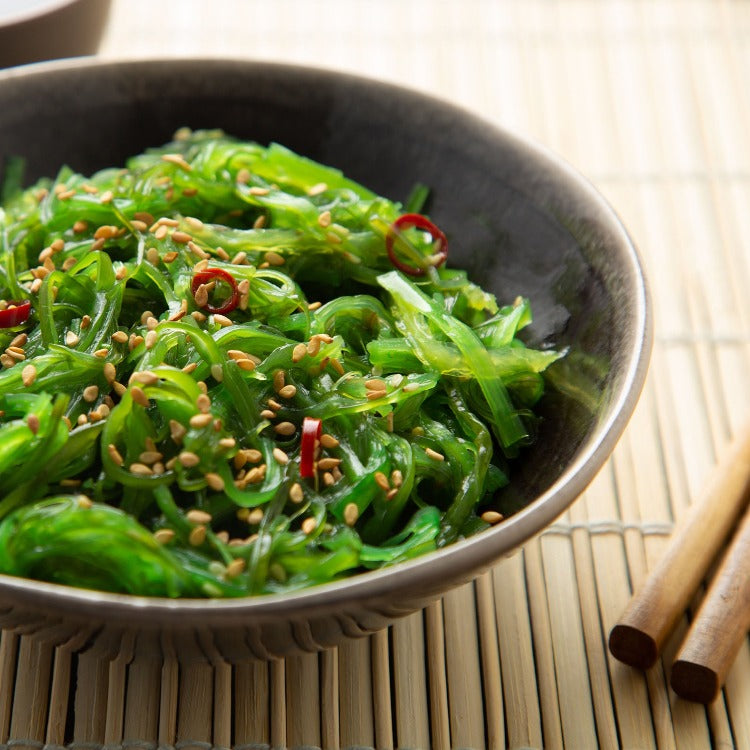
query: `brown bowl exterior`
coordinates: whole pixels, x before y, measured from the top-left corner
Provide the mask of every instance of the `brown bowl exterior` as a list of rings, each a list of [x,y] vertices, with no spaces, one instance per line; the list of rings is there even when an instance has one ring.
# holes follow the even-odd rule
[[[0,67],[8,67],[40,61],[94,54],[98,49],[109,16],[111,0],[50,0],[37,8],[32,5],[30,9],[6,18],[0,17]]]
[[[344,637],[368,634],[421,607],[484,570],[546,527],[576,499],[607,459],[632,412],[644,381],[651,344],[651,324],[647,290],[637,252],[614,212],[584,179],[556,157],[453,106],[409,90],[336,72],[274,64],[220,60],[181,60],[106,62],[84,60],[30,66],[0,74],[0,162],[12,154],[27,157],[29,178],[54,174],[63,163],[84,172],[119,163],[148,146],[164,143],[179,126],[221,128],[236,136],[264,142],[277,141],[334,167],[393,199],[403,200],[417,180],[432,187],[431,216],[451,238],[452,260],[507,303],[520,294],[530,298],[536,318],[528,333],[529,343],[567,348],[568,355],[550,376],[538,439],[518,463],[503,501],[518,512],[492,529],[410,562],[295,593],[234,600],[166,600],[114,595],[0,576],[0,624],[60,643],[70,640],[114,655],[123,637],[136,637],[138,650],[174,650],[184,659],[268,658],[333,646]],[[589,391],[584,399],[574,378],[586,372]]]

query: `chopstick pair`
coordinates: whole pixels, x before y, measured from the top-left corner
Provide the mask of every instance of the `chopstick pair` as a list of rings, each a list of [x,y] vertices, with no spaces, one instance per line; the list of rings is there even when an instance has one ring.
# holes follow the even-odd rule
[[[750,486],[750,421],[734,441],[713,472],[699,499],[694,503],[674,534],[665,553],[640,590],[635,593],[609,637],[609,648],[614,657],[631,666],[647,669],[657,661],[662,648],[730,534],[732,539],[712,580],[672,666],[670,684],[679,697],[702,703],[709,703],[717,697],[729,670],[750,628]]]

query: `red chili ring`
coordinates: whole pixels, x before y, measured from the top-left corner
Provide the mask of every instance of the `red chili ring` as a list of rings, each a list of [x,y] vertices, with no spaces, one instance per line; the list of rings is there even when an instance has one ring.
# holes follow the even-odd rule
[[[217,268],[209,268],[196,272],[193,276],[191,290],[194,297],[197,291],[200,286],[220,279],[231,287],[231,295],[220,307],[216,307],[207,302],[202,307],[212,314],[223,314],[233,311],[238,305],[240,300],[240,296],[237,283],[233,276],[223,269]]]
[[[314,477],[315,473],[315,464],[316,454],[322,432],[322,423],[320,419],[309,417],[304,417],[302,427],[300,458],[300,476],[304,478]]]
[[[437,268],[446,261],[448,253],[448,243],[445,234],[432,222],[423,215],[415,213],[409,213],[401,216],[392,224],[385,238],[386,249],[391,263],[399,270],[411,276],[423,276],[426,272],[426,268],[415,267],[404,263],[396,256],[394,249],[395,236],[397,231],[414,227],[427,231],[437,245],[437,261],[431,264]]]
[[[0,311],[0,328],[10,328],[19,325],[27,320],[30,314],[31,308],[31,304],[29,300],[13,301],[8,303],[8,307]]]

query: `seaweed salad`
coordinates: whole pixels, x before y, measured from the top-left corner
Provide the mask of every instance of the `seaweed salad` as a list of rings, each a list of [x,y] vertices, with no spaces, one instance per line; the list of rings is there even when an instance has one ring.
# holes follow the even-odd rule
[[[0,224],[0,573],[100,590],[164,597],[236,597],[293,590],[409,559],[503,521],[494,496],[508,480],[507,464],[534,435],[533,407],[544,391],[543,370],[561,354],[527,348],[517,334],[532,319],[528,300],[517,298],[504,305],[448,264],[448,237],[423,213],[425,190],[418,188],[402,206],[279,144],[265,146],[212,131],[180,130],[169,143],[87,177],[64,167],[56,177],[22,190],[18,179],[6,181]]]

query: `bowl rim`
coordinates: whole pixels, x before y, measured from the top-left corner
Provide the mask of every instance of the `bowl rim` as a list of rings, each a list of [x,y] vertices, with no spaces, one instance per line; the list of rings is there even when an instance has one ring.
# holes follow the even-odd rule
[[[97,591],[0,574],[0,598],[35,608],[106,621],[124,618],[127,623],[154,624],[178,628],[199,625],[229,625],[252,617],[254,622],[276,621],[280,616],[306,618],[344,610],[365,602],[387,602],[400,590],[416,590],[427,581],[451,580],[454,585],[472,578],[543,531],[577,499],[602,468],[629,421],[645,382],[653,340],[652,308],[642,260],[635,245],[614,209],[592,183],[559,155],[531,138],[515,133],[469,109],[442,98],[399,84],[330,68],[282,62],[209,56],[205,57],[109,58],[87,57],[31,63],[0,71],[0,89],[5,82],[73,70],[136,69],[155,66],[184,67],[199,64],[218,70],[225,66],[248,71],[268,68],[290,76],[311,76],[376,90],[383,94],[407,95],[428,106],[450,114],[496,138],[520,148],[552,172],[560,175],[587,201],[592,203],[619,247],[627,275],[626,283],[632,288],[632,342],[619,389],[608,403],[606,419],[598,421],[575,457],[551,486],[498,526],[394,566],[356,574],[340,580],[295,591],[230,599],[204,599],[149,597]],[[432,600],[446,590],[442,587]]]

